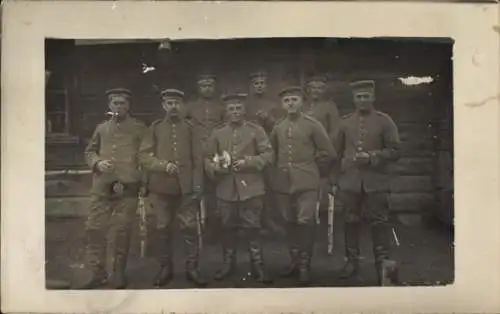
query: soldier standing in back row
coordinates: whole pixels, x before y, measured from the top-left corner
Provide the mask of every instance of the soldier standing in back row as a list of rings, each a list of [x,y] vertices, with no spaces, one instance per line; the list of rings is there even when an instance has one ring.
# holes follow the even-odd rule
[[[251,94],[245,105],[246,111],[246,120],[258,124],[263,127],[267,134],[270,134],[277,120],[284,116],[286,113],[281,105],[272,100],[266,93],[268,85],[267,83],[268,77],[266,72],[262,71],[258,71],[250,74],[251,84]],[[271,182],[271,177],[272,173],[268,167],[263,171],[266,193],[264,200],[263,220],[264,226],[272,231],[277,231],[281,229],[277,222],[277,213],[274,196],[272,191]]]
[[[246,103],[246,120],[256,123],[263,127],[266,132],[270,134],[277,120],[286,114],[282,107],[274,102],[266,93],[268,87],[267,82],[268,77],[266,72],[262,71],[258,71],[250,74],[251,84],[251,89],[252,93]]]
[[[300,87],[285,88],[281,93],[283,107],[287,112],[287,116],[276,123],[271,135],[271,143],[275,152],[275,163],[273,171],[274,182],[273,187],[276,192],[276,199],[286,223],[290,257],[290,266],[283,275],[288,277],[299,274],[299,284],[308,284],[310,280],[310,265],[314,244],[315,219],[316,205],[318,198],[318,190],[320,186],[320,171],[328,171],[331,167],[336,158],[336,153],[330,140],[325,130],[317,120],[302,113],[303,93]]]
[[[138,158],[138,152],[146,127],[142,122],[129,116],[131,91],[120,88],[107,91],[108,100],[112,118],[108,121],[98,125],[85,151],[85,158],[87,163],[93,171],[93,183],[91,194],[90,212],[86,222],[86,232],[88,244],[86,252],[87,262],[92,272],[92,278],[80,288],[85,289],[97,288],[105,284],[107,274],[105,269],[107,234],[109,230],[111,218],[116,219],[117,228],[114,240],[113,273],[111,279],[111,286],[116,289],[124,289],[127,285],[125,272],[130,243],[131,228],[137,208],[137,204],[139,192],[143,193],[142,188],[143,175],[139,169]]]
[[[365,216],[371,227],[374,255],[379,284],[386,279],[382,275],[387,269],[391,236],[391,228],[388,215],[388,196],[390,180],[388,173],[387,165],[398,160],[400,143],[397,126],[388,115],[375,110],[373,104],[375,100],[375,83],[371,81],[360,81],[351,84],[356,111],[343,118],[335,144],[341,158],[333,183],[338,185],[334,189],[338,189],[338,196],[346,208],[345,227],[345,252],[347,261],[340,274],[341,278],[357,277],[359,273],[359,234],[361,217]]]
[[[217,184],[218,207],[222,218],[222,241],[224,266],[216,275],[216,280],[221,280],[233,274],[236,267],[237,236],[240,226],[243,230],[248,244],[253,277],[259,282],[264,283],[270,282],[265,273],[261,239],[260,235],[263,204],[265,189],[262,170],[273,161],[273,151],[267,135],[261,126],[245,120],[245,107],[244,102],[247,94],[237,94],[224,97],[229,122],[224,126],[213,131],[208,143],[206,162],[207,171]],[[219,160],[224,152],[228,153],[231,160]]]
[[[313,117],[321,123],[325,129],[332,143],[335,139],[339,128],[341,119],[339,113],[336,103],[332,100],[326,98],[326,87],[327,77],[324,75],[313,75],[308,78],[306,82],[306,87],[308,98],[304,106],[304,112],[309,116]],[[328,198],[327,187],[328,173],[321,173],[321,184],[320,197],[321,207],[324,208],[328,206]]]
[[[194,140],[192,124],[184,119],[181,114],[183,104],[184,92],[173,89],[167,89],[162,92],[162,105],[166,113],[166,118],[153,122],[142,143],[140,151],[140,162],[149,173],[149,186],[150,198],[157,217],[160,270],[155,279],[154,286],[159,287],[167,285],[174,277],[172,244],[173,236],[173,225],[175,218],[179,218],[186,258],[186,278],[197,285],[203,286],[207,283],[200,275],[198,269],[198,257],[197,216],[202,189],[203,170],[202,155],[195,155],[195,146],[200,144]]]
[[[193,123],[196,146],[194,154],[202,157],[207,140],[214,129],[224,123],[225,115],[225,111],[220,102],[220,98],[215,97],[216,91],[216,76],[209,74],[200,74],[197,81],[198,87],[198,96],[195,100],[188,103],[186,107],[186,118]],[[208,229],[211,235],[215,236],[218,229],[219,215],[217,211],[217,200],[215,194],[215,183],[211,181],[205,173],[204,178],[204,195],[208,221]]]

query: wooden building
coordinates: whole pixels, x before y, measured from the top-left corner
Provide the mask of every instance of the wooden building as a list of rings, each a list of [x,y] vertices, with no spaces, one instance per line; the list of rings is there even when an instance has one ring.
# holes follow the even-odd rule
[[[449,222],[452,216],[453,168],[453,142],[452,43],[443,39],[424,41],[417,39],[396,40],[387,38],[369,39],[281,39],[210,40],[165,42],[161,50],[157,41],[112,42],[69,40],[48,40],[46,47],[46,64],[52,75],[47,85],[46,118],[46,166],[47,174],[46,195],[50,204],[56,204],[61,197],[66,197],[68,202],[86,199],[90,182],[90,175],[56,174],[68,170],[75,172],[87,169],[83,160],[83,150],[97,123],[103,120],[107,107],[104,91],[108,88],[124,85],[134,92],[133,114],[147,123],[163,115],[158,96],[159,89],[166,87],[183,88],[189,96],[195,96],[195,74],[201,70],[213,70],[219,75],[219,93],[248,89],[248,73],[257,69],[266,69],[269,73],[269,94],[274,95],[288,82],[302,82],[307,73],[315,69],[327,72],[330,76],[328,92],[338,105],[342,114],[351,113],[353,106],[347,83],[354,79],[375,79],[377,84],[377,108],[392,116],[399,128],[403,146],[403,157],[393,168],[394,177],[391,196],[391,208],[394,212],[420,215],[430,210]],[[407,77],[431,77],[433,82],[414,85],[404,83]],[[55,211],[70,211],[66,205]]]

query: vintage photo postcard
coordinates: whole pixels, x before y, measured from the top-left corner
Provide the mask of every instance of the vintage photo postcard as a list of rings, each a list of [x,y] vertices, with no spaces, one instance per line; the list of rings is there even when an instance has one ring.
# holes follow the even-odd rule
[[[167,311],[184,313],[267,312],[497,312],[500,308],[499,227],[499,97],[500,55],[499,10],[495,4],[290,2],[20,2],[5,3],[2,32],[2,312],[154,313]]]

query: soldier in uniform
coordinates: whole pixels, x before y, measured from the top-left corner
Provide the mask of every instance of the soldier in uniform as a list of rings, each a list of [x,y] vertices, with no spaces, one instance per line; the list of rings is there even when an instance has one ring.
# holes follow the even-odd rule
[[[309,77],[306,82],[307,100],[303,108],[305,113],[310,116],[313,117],[321,123],[327,132],[332,143],[336,137],[341,120],[338,108],[336,104],[333,100],[326,97],[326,85],[327,79],[326,75],[317,74]],[[321,207],[324,208],[328,206],[328,195],[327,191],[328,185],[328,173],[321,173],[321,184],[320,197]]]
[[[332,166],[336,158],[336,153],[326,131],[318,121],[302,112],[303,98],[303,92],[301,87],[290,87],[280,91],[283,106],[287,113],[286,117],[276,123],[271,135],[271,143],[275,152],[275,172],[273,176],[274,181],[273,188],[277,192],[276,199],[286,223],[290,257],[290,266],[283,275],[288,277],[298,275],[299,284],[308,284],[310,280],[310,264],[313,252],[316,204],[318,200],[318,190],[320,186],[320,172],[328,171]]]
[[[98,125],[85,151],[86,162],[93,171],[93,182],[91,196],[90,212],[86,222],[86,231],[88,244],[86,252],[87,262],[91,269],[93,276],[80,288],[87,289],[97,288],[105,284],[107,274],[105,270],[106,248],[106,239],[111,217],[116,220],[117,230],[114,239],[115,252],[114,250],[113,274],[110,281],[113,288],[122,289],[126,287],[127,283],[125,272],[129,249],[131,228],[137,208],[138,195],[142,187],[143,176],[139,168],[138,159],[138,152],[146,127],[142,122],[129,116],[131,93],[128,89],[118,88],[107,91],[111,119]]]
[[[200,74],[197,81],[198,87],[198,97],[194,100],[188,103],[186,107],[186,118],[191,121],[194,127],[194,134],[196,142],[200,144],[196,146],[195,155],[203,156],[203,152],[208,138],[213,130],[224,123],[225,115],[225,111],[218,97],[215,97],[216,89],[216,76],[211,74]],[[217,200],[215,194],[215,185],[205,173],[204,178],[204,196],[207,214],[209,235],[215,236],[219,228],[218,223],[220,220],[217,210]]]
[[[326,98],[326,83],[327,79],[325,75],[316,75],[309,77],[306,83],[307,100],[303,108],[305,113],[319,121],[323,126],[332,140],[336,138],[336,134],[341,120],[336,103],[332,100]]]
[[[166,89],[161,93],[162,99],[162,105],[166,113],[165,119],[154,121],[145,136],[140,149],[140,163],[149,173],[149,180],[148,189],[151,202],[156,213],[159,242],[159,260],[161,267],[155,279],[154,285],[158,287],[167,285],[173,278],[173,255],[172,248],[173,224],[175,217],[179,219],[186,257],[186,278],[197,285],[202,286],[206,284],[198,269],[198,258],[197,217],[199,200],[201,196],[202,188],[203,170],[202,155],[195,155],[195,146],[198,145],[193,135],[193,125],[181,116],[184,92],[173,89]]]
[[[251,90],[252,92],[249,98],[246,102],[246,118],[247,120],[258,124],[262,126],[269,135],[272,130],[274,125],[278,119],[285,115],[284,109],[269,98],[266,94],[267,88],[267,73],[264,71],[258,71],[250,74],[251,86]]]
[[[237,233],[239,228],[243,230],[248,243],[253,275],[256,281],[263,283],[269,283],[270,281],[264,270],[262,246],[260,237],[261,219],[265,189],[262,171],[273,160],[273,151],[267,135],[262,127],[254,123],[244,120],[245,110],[244,101],[247,94],[236,94],[223,97],[229,122],[213,132],[207,146],[206,165],[207,171],[217,184],[216,192],[222,225],[223,267],[215,276],[218,281],[234,274],[236,266]],[[217,156],[222,156],[225,151],[229,154],[231,160],[224,160],[230,163],[224,166],[224,161],[217,160]]]
[[[258,71],[250,74],[251,86],[251,94],[245,105],[246,111],[246,120],[253,122],[262,126],[268,135],[270,134],[277,120],[278,120],[285,115],[283,107],[274,101],[266,94],[268,77],[266,71]],[[263,173],[266,190],[266,194],[264,200],[263,222],[266,228],[270,230],[283,232],[276,220],[275,201],[271,186],[271,177],[272,173],[268,167]]]
[[[353,98],[356,108],[355,112],[343,117],[335,145],[341,158],[334,181],[339,197],[346,209],[345,226],[345,252],[347,261],[340,274],[341,278],[359,277],[359,236],[360,222],[363,215],[367,219],[370,225],[373,239],[373,249],[379,282],[382,282],[382,270],[389,257],[389,249],[391,237],[391,230],[388,217],[388,205],[389,179],[387,165],[398,160],[400,143],[397,126],[388,115],[374,109],[375,93],[375,83],[371,81],[359,81],[351,84],[353,94]]]

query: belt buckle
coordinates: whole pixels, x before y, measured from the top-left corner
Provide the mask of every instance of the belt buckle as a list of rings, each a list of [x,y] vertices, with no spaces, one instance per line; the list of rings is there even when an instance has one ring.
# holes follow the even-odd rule
[[[120,182],[114,182],[112,186],[112,189],[115,194],[119,196],[123,195],[124,191],[124,184]]]

